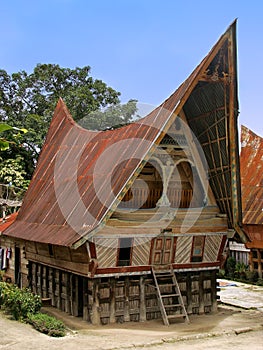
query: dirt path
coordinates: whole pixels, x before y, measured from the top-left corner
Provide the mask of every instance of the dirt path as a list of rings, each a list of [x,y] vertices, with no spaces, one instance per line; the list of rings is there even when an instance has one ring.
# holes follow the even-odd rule
[[[211,349],[230,350],[236,349],[241,350],[251,349],[256,350],[263,350],[263,287],[259,287],[226,281],[222,281],[220,297],[224,304],[220,304],[217,313],[205,315],[190,315],[190,324],[179,321],[167,327],[163,325],[161,320],[157,320],[140,323],[128,323],[103,326],[93,326],[79,318],[73,317],[54,308],[43,308],[43,311],[55,316],[63,321],[69,329],[68,336],[61,338],[51,338],[34,330],[30,325],[24,324],[11,320],[0,311],[0,349],[19,350],[53,350],[57,349],[70,350],[104,350],[129,349],[138,350],[143,348],[150,350],[191,350]]]
[[[36,350],[51,350],[56,349],[71,350],[75,348],[79,350],[88,350],[139,349],[143,348],[151,350],[163,350],[174,349],[176,344],[176,350],[187,349],[209,349],[232,350],[234,347],[239,349],[247,349],[248,346],[254,350],[261,350],[263,342],[263,313],[256,310],[244,310],[235,308],[221,307],[218,313],[211,315],[190,316],[191,323],[187,324],[179,322],[168,327],[163,326],[161,320],[142,323],[117,324],[115,325],[97,327],[90,325],[85,322],[73,317],[71,317],[52,308],[49,311],[65,321],[71,329],[66,337],[60,338],[51,338],[36,331],[29,325],[10,320],[7,316],[0,312],[0,349],[21,350]]]

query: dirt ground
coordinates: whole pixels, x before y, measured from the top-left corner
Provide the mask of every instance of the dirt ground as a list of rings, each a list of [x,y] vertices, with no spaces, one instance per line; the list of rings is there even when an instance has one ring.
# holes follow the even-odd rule
[[[22,350],[51,350],[56,349],[71,350],[75,348],[79,350],[105,350],[130,349],[167,350],[171,349],[182,350],[192,349],[199,350],[208,349],[233,350],[233,348],[240,350],[263,350],[263,287],[254,286],[230,281],[220,281],[221,290],[219,294],[221,302],[216,313],[203,315],[191,315],[189,325],[180,319],[168,327],[163,325],[162,320],[149,321],[142,323],[135,322],[102,326],[93,326],[79,318],[74,317],[51,307],[42,308],[42,311],[55,316],[63,321],[69,329],[66,336],[62,338],[52,338],[36,331],[29,325],[11,320],[0,310],[0,349]]]
[[[88,324],[81,320],[63,313],[53,308],[46,308],[50,310],[45,310],[63,320],[69,328],[67,336],[62,338],[52,338],[38,332],[29,325],[20,323],[9,319],[3,312],[0,312],[0,349],[24,350],[61,349],[66,350],[75,348],[79,350],[90,350],[139,349],[159,350],[174,349],[218,349],[223,350],[236,348],[241,350],[249,347],[254,350],[263,350],[263,312],[253,309],[247,310],[221,305],[218,312],[214,314],[204,315],[196,315],[190,316],[190,325],[179,320],[167,327],[163,325],[161,320],[150,321],[143,323],[132,323],[120,324],[96,327]]]

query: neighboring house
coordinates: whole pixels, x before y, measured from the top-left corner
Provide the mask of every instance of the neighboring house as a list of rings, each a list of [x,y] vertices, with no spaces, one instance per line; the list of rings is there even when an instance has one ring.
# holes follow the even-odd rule
[[[236,57],[236,22],[234,22],[221,37],[206,57],[172,95],[143,119],[117,129],[100,132],[84,130],[75,123],[62,100],[58,102],[36,169],[16,221],[4,231],[4,236],[24,243],[30,285],[33,291],[50,300],[53,306],[95,324],[129,321],[144,321],[162,316],[167,325],[167,317],[185,315],[183,305],[188,314],[209,312],[217,310],[217,288],[216,277],[222,261],[222,255],[228,235],[237,232],[245,242],[247,237],[241,230],[241,208],[237,122],[238,111]],[[171,277],[173,283],[162,286],[160,274],[164,271]],[[179,283],[179,293],[174,291],[175,282]],[[178,296],[182,295],[184,305]]]
[[[245,244],[240,242],[240,240],[236,241],[237,240],[229,240],[228,242],[229,256],[234,258],[237,263],[242,263],[246,265],[247,267],[249,264],[249,254],[250,250],[246,248]]]
[[[263,138],[257,135],[243,125],[241,131],[241,143],[240,166],[242,190],[243,227],[249,239],[245,246],[250,249],[249,258],[250,271],[257,271],[260,278],[262,278],[263,260]]]
[[[2,232],[6,230],[16,219],[18,212],[8,215],[3,219],[2,217],[0,220],[0,272],[4,281],[8,281],[16,284],[21,287],[28,287],[28,276],[27,261],[25,258],[24,246],[24,242],[20,240],[16,240],[12,238],[2,235]]]
[[[15,283],[21,287],[28,286],[28,276],[27,261],[25,258],[24,245],[24,241],[14,239],[2,235],[2,232],[8,228],[15,220],[22,202],[24,191],[10,184],[0,184],[0,274],[4,281],[9,281]]]

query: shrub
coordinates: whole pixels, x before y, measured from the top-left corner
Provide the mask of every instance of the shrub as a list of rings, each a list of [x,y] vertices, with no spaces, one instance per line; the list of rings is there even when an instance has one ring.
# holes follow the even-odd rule
[[[0,282],[3,281],[4,277],[3,279],[4,275],[4,271],[0,270]]]
[[[219,269],[218,274],[218,278],[225,278],[226,272],[224,269]]]
[[[34,314],[29,314],[27,320],[27,322],[31,324],[36,329],[41,332],[50,336],[56,337],[60,337],[65,336],[66,332],[66,328],[64,324],[59,320],[58,320],[52,316],[50,316],[46,314],[41,313],[38,313]]]
[[[41,307],[41,299],[39,295],[35,295],[25,288],[21,289],[14,285],[5,283],[0,281],[0,304],[4,306],[5,310],[11,313],[15,320],[22,320],[27,318],[30,313],[35,313],[39,311]]]
[[[238,279],[239,278],[243,280],[246,280],[246,273],[248,270],[248,266],[242,262],[237,262],[235,268],[235,275]]]
[[[263,286],[263,278],[258,278],[258,279],[256,283],[258,286]]]
[[[235,269],[236,265],[236,261],[233,257],[229,257],[226,262],[226,272],[227,276],[230,276],[228,277],[233,278],[234,276]]]
[[[254,283],[258,280],[258,272],[256,271],[246,271],[246,277],[249,282]]]
[[[53,317],[39,312],[41,308],[41,299],[39,295],[34,295],[30,290],[25,288],[21,289],[14,285],[3,282],[0,281],[0,307],[3,306],[5,310],[11,314],[14,318],[16,320],[24,321],[31,324],[37,330],[46,334],[50,336],[56,337],[60,337],[65,335],[66,331],[65,325],[60,321]]]

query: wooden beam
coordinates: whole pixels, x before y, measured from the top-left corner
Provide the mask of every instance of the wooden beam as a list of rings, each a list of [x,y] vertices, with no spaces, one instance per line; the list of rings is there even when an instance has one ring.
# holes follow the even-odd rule
[[[33,253],[26,252],[26,259],[38,263],[63,270],[72,272],[77,273],[83,276],[88,276],[90,275],[89,270],[89,264],[87,263],[79,263],[61,260],[50,257],[40,255]]]

